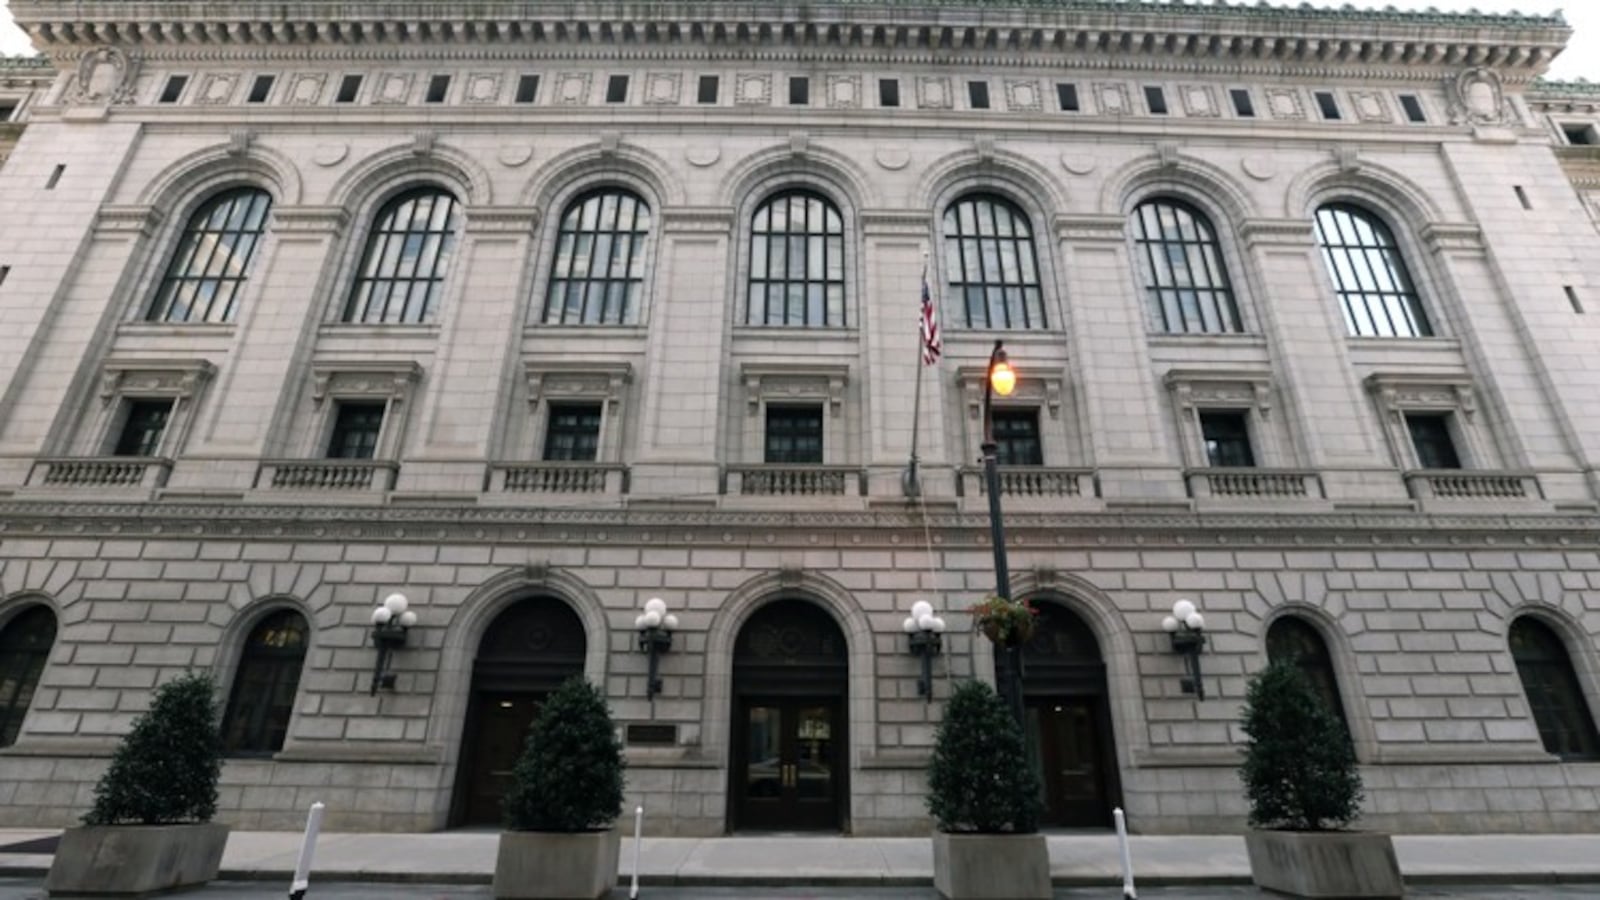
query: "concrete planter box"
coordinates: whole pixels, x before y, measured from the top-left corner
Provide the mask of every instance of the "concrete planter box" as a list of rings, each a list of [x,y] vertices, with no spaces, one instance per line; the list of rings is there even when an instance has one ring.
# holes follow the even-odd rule
[[[125,825],[69,828],[62,835],[44,886],[50,895],[143,896],[202,885],[216,878],[230,831],[226,825],[208,823],[176,825]]]
[[[1362,832],[1320,832],[1250,831],[1245,836],[1252,877],[1257,886],[1292,896],[1314,898],[1401,898],[1405,891],[1391,837],[1387,834]]]
[[[617,883],[621,835],[615,828],[606,831],[574,833],[535,832],[503,832],[500,837],[492,893],[497,900],[551,900],[557,898],[594,900],[606,896]]]
[[[933,838],[934,882],[940,896],[952,900],[1047,900],[1052,896],[1047,843],[1043,835],[975,834],[957,834],[935,831]]]

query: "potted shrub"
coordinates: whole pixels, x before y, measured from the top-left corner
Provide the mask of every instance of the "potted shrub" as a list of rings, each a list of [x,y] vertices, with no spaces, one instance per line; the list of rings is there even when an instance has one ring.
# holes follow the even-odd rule
[[[142,896],[204,884],[216,877],[227,841],[228,827],[209,822],[215,813],[222,752],[215,699],[216,685],[208,675],[189,672],[157,688],[148,711],[139,717],[116,750],[109,767],[94,789],[94,807],[83,817],[84,827],[68,829],[62,836],[45,883],[48,893]]]
[[[946,706],[930,764],[928,808],[938,826],[933,837],[935,887],[944,898],[1011,898],[1022,900],[1051,897],[1048,850],[1044,837],[1036,832],[1041,805],[1039,778],[1027,758],[1022,730],[993,689],[980,681],[960,684]]]
[[[544,703],[529,730],[525,751],[513,769],[511,786],[503,802],[507,830],[501,834],[493,886],[495,898],[598,898],[607,895],[618,880],[620,834],[611,826],[621,811],[623,783],[623,753],[605,699],[597,689],[579,677],[564,682]]]
[[[1249,739],[1240,773],[1251,809],[1246,843],[1254,882],[1262,888],[1300,897],[1401,897],[1403,885],[1391,837],[1385,834],[1344,830],[1359,814],[1364,790],[1348,731],[1292,661],[1276,661],[1251,681],[1243,714],[1243,730]]]

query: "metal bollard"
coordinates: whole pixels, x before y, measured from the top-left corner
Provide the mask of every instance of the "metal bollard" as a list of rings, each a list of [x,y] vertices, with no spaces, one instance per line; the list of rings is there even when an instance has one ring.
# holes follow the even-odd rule
[[[312,864],[316,842],[320,829],[325,810],[324,804],[319,801],[310,807],[303,841],[289,893],[289,900],[304,900],[309,886],[309,875]]]
[[[631,881],[630,900],[636,900],[639,894],[639,872],[640,850],[642,835],[642,820],[644,811],[642,804],[635,809],[635,830],[633,852],[632,877]]]
[[[1130,847],[1127,834],[1124,812],[1121,808],[1114,808],[1113,813],[1119,846],[1123,876],[1123,900],[1137,900],[1137,896],[1132,868]]]

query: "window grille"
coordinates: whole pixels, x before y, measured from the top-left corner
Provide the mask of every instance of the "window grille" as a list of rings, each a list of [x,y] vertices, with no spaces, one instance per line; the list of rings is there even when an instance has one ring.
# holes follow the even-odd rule
[[[644,271],[645,243],[652,223],[648,205],[634,193],[616,188],[605,188],[582,195],[571,203],[562,217],[543,320],[547,324],[625,325],[637,323]]]
[[[766,411],[765,462],[771,464],[821,464],[823,460],[823,425],[821,408],[813,406],[769,406]]]
[[[1273,622],[1266,634],[1266,647],[1269,660],[1292,662],[1303,674],[1325,706],[1345,725],[1346,719],[1335,672],[1328,648],[1320,633],[1311,624],[1296,616],[1282,616]]]
[[[458,205],[453,195],[443,190],[429,187],[410,190],[386,203],[377,214],[344,315],[345,323],[417,324],[431,321],[435,318],[459,222]]]
[[[135,400],[129,402],[126,417],[113,452],[115,456],[152,457],[158,454],[161,442],[173,405],[172,400]]]
[[[1141,204],[1134,212],[1136,256],[1143,279],[1153,323],[1166,333],[1226,333],[1243,331],[1216,234],[1209,220],[1193,206],[1172,199],[1158,199]]]
[[[747,324],[807,327],[837,327],[845,325],[844,237],[841,213],[828,199],[809,191],[788,191],[768,199],[755,212],[752,226]]]
[[[944,214],[945,258],[950,299],[963,304],[965,326],[980,329],[1046,329],[1034,238],[1027,216],[1016,205],[996,195],[976,194],[963,197],[951,204]]]
[[[293,610],[282,610],[270,614],[249,633],[235,676],[222,729],[224,751],[232,756],[264,755],[281,751],[287,733],[307,649],[308,631],[305,619]]]
[[[0,631],[0,747],[9,747],[15,742],[53,645],[57,630],[56,618],[47,606],[35,605],[17,614]]]
[[[1252,467],[1256,464],[1251,446],[1245,412],[1206,412],[1198,414],[1209,467],[1235,468]]]
[[[366,460],[374,458],[385,414],[385,404],[381,402],[344,402],[339,404],[326,455],[331,459],[353,459]]]
[[[1432,337],[1432,330],[1392,232],[1381,220],[1363,208],[1348,204],[1329,204],[1318,210],[1316,218],[1317,236],[1344,315],[1349,334],[1356,336],[1401,337]]]
[[[593,461],[597,459],[602,412],[601,404],[562,404],[551,405],[543,458],[548,461]]]
[[[1508,637],[1511,653],[1545,750],[1569,760],[1600,760],[1600,736],[1564,643],[1550,627],[1529,616],[1522,616],[1512,623]]]
[[[147,315],[148,321],[224,323],[231,322],[256,249],[265,230],[272,199],[266,192],[255,188],[239,188],[220,193],[207,201],[190,217]]]

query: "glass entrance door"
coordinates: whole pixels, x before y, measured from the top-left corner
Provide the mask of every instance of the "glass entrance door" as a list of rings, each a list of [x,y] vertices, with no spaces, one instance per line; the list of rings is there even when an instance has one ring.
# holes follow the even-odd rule
[[[836,700],[798,700],[786,699],[752,699],[742,702],[737,722],[743,731],[734,784],[738,828],[765,830],[837,830],[840,824],[839,772],[837,767],[843,740],[839,729],[840,703]]]
[[[1101,739],[1096,726],[1096,697],[1028,698],[1026,710],[1026,721],[1029,740],[1036,753],[1035,763],[1040,773],[1045,810],[1042,819],[1044,824],[1060,827],[1103,827],[1111,823],[1105,767],[1102,760]]]

